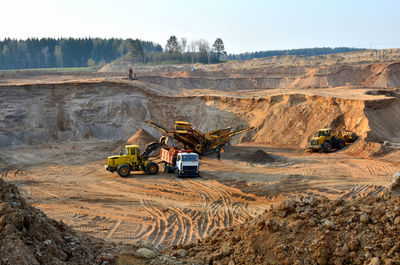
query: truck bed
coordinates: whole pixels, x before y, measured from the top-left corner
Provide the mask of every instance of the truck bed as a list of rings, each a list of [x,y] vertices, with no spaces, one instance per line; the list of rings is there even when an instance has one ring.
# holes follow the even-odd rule
[[[179,152],[190,153],[194,151],[190,150],[181,150],[173,149],[169,150],[165,148],[161,148],[160,157],[161,155],[161,160],[165,162],[171,164],[175,164],[173,163],[173,159]]]

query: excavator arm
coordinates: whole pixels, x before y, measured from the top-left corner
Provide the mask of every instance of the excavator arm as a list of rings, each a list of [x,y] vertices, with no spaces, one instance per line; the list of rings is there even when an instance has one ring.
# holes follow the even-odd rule
[[[230,133],[229,136],[230,137],[231,137],[238,134],[243,133],[252,129],[254,129],[253,125],[252,127],[248,127],[244,129],[238,130],[235,131]]]
[[[161,131],[165,134],[168,134],[169,132],[168,130],[161,126],[157,124],[150,121],[145,120],[147,121],[144,122],[155,128]]]

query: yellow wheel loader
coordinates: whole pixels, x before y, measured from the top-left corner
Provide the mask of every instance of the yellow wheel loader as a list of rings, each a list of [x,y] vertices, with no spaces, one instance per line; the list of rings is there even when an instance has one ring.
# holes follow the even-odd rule
[[[132,171],[143,171],[149,175],[157,174],[159,169],[158,164],[154,162],[147,159],[155,149],[162,144],[155,142],[146,146],[146,149],[143,154],[140,154],[140,150],[138,145],[126,145],[125,147],[124,154],[119,155],[109,156],[107,160],[106,170],[113,172],[117,172],[119,176],[124,177],[128,177]]]
[[[312,137],[307,148],[315,152],[321,150],[327,153],[332,152],[333,149],[339,150],[343,148],[348,144],[354,142],[358,137],[354,132],[348,131],[343,132],[339,131],[333,134],[331,133],[331,129],[327,128],[323,129],[319,129],[317,137]]]

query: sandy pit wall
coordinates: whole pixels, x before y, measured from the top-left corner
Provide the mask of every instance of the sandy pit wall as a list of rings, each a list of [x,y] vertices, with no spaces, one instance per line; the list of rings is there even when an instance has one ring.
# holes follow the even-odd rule
[[[188,120],[197,128],[204,131],[230,126],[235,129],[254,125],[255,130],[233,139],[234,144],[240,141],[250,141],[264,144],[306,146],[309,137],[320,128],[327,127],[337,128],[342,127],[353,131],[374,141],[389,140],[400,136],[395,129],[400,123],[400,105],[396,97],[390,97],[378,100],[354,100],[299,94],[269,96],[264,98],[245,98],[214,96],[184,97],[170,97],[162,95],[151,94],[140,88],[120,83],[100,82],[92,83],[45,84],[16,86],[1,86],[0,94],[0,147],[48,142],[69,141],[91,139],[126,140],[141,128],[145,128],[156,137],[160,136],[159,132],[144,123],[147,118],[166,127],[172,127],[174,120]]]

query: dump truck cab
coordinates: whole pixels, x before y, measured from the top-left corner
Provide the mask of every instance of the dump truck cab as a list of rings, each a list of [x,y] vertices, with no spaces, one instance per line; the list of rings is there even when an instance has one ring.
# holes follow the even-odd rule
[[[192,153],[184,153],[182,152],[177,154],[176,159],[176,170],[175,174],[179,177],[184,176],[191,176],[189,177],[198,176],[199,174],[199,157],[196,153],[190,152]]]
[[[118,155],[108,156],[107,161],[106,170],[113,172],[117,172],[121,177],[125,177],[129,176],[131,171],[139,171],[141,170],[145,172],[150,175],[156,174],[158,171],[158,166],[156,163],[146,159],[140,154],[140,150],[138,145],[126,145],[122,154]]]

